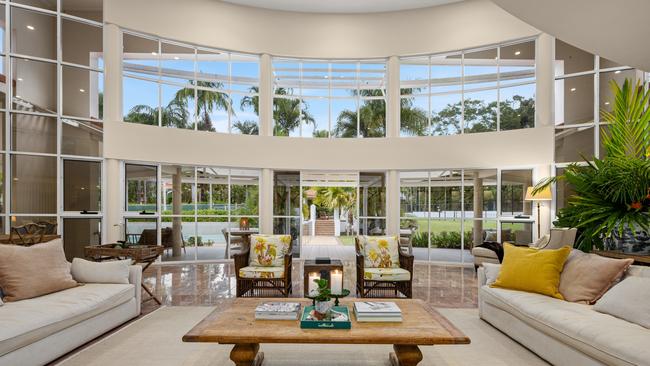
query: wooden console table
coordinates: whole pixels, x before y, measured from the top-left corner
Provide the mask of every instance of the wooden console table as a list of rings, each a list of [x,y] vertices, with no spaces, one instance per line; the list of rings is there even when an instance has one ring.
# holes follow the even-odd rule
[[[84,255],[89,259],[95,261],[101,261],[119,259],[129,259],[133,260],[133,264],[143,264],[142,273],[164,253],[164,246],[152,245],[131,245],[124,248],[116,244],[103,244],[84,247]],[[143,275],[141,285],[149,297],[141,302],[153,300],[160,306],[162,303],[161,299],[155,296],[152,290],[145,285]]]
[[[633,259],[635,265],[650,266],[650,255],[638,255],[629,253],[625,253],[621,251],[610,250],[606,251],[594,250],[593,253],[606,257],[620,259]]]
[[[402,310],[403,319],[402,323],[358,323],[352,314],[352,326],[351,330],[321,329],[301,329],[298,320],[279,321],[275,320],[255,320],[255,307],[265,301],[299,301],[305,306],[311,303],[307,299],[285,299],[237,298],[228,308],[215,310],[186,334],[182,337],[184,342],[204,342],[234,345],[229,358],[238,366],[260,366],[265,355],[259,351],[260,343],[313,344],[392,344],[394,352],[389,355],[391,361],[394,366],[415,366],[424,358],[418,346],[426,346],[452,344],[469,344],[470,340],[447,319],[421,300],[405,299],[392,299]],[[347,305],[351,310],[356,299],[341,299],[341,305]]]

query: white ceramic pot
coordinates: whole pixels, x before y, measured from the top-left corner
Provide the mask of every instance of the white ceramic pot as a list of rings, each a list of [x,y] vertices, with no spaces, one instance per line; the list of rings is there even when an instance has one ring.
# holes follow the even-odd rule
[[[319,313],[324,315],[328,313],[332,306],[332,302],[330,301],[316,301],[315,304],[315,311]]]

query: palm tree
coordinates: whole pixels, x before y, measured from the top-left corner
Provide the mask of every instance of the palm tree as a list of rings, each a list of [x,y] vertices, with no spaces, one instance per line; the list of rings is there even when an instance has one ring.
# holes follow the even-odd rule
[[[348,187],[327,187],[320,190],[317,198],[320,204],[332,210],[339,208],[340,212],[347,211],[348,219],[348,230],[350,229],[354,219],[354,209],[356,205],[356,190]]]
[[[304,102],[301,109],[301,99],[274,98],[273,105],[273,118],[275,122],[274,129],[274,135],[279,136],[288,136],[291,131],[299,127],[303,121],[307,124],[315,124],[315,119],[307,109]],[[259,87],[252,87],[248,90],[256,95],[243,97],[240,104],[241,110],[252,109],[259,116]],[[292,89],[281,88],[277,88],[274,93],[276,95],[292,95]]]
[[[249,91],[257,95],[243,97],[240,103],[240,109],[243,111],[252,108],[255,114],[259,116],[259,87],[250,87]]]
[[[326,130],[317,130],[313,131],[313,137],[318,138],[328,138],[329,136],[329,131],[325,129]]]
[[[209,90],[197,89],[197,111],[199,119],[197,129],[204,131],[215,131],[215,128],[213,127],[210,115],[214,110],[223,110],[227,111],[231,110],[233,117],[235,114],[231,107],[232,102],[229,96],[225,93]],[[178,91],[175,96],[175,100],[182,102],[187,105],[188,100],[194,99],[194,94],[195,86],[199,88],[222,89],[224,85],[220,82],[202,81],[197,81],[189,80],[192,87],[184,88]]]
[[[241,134],[254,135],[258,135],[259,133],[259,128],[258,124],[254,121],[246,120],[248,121],[238,121],[234,123],[233,123],[232,127],[238,130]]]
[[[189,128],[188,119],[189,115],[187,109],[187,105],[181,101],[174,99],[166,106],[160,109],[162,126],[181,128]],[[136,105],[130,109],[125,119],[127,121],[151,125],[158,125],[158,108],[153,107],[146,105]]]

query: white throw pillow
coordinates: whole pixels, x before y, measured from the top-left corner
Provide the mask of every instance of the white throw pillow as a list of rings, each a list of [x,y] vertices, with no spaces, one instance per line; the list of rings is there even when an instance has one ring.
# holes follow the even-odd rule
[[[72,262],[71,271],[73,277],[77,282],[84,283],[99,283],[122,284],[129,284],[129,267],[132,261],[130,259],[124,260],[100,262],[94,262],[75,257]]]
[[[501,266],[500,264],[488,263],[482,263],[482,267],[483,266],[486,279],[486,285],[490,286],[492,284],[496,281],[500,272]]]
[[[650,300],[650,278],[632,276],[626,278],[606,292],[601,299],[599,299],[593,308],[594,310],[620,318],[650,329]]]

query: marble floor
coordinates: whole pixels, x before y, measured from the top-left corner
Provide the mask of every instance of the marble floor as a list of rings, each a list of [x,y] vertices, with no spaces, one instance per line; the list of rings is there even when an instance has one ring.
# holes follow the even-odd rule
[[[158,264],[150,267],[143,275],[146,284],[151,287],[162,300],[164,305],[180,306],[207,305],[213,306],[221,304],[225,305],[235,297],[236,282],[233,262],[216,263]],[[446,265],[429,263],[416,263],[414,268],[413,297],[421,299],[436,307],[455,308],[473,308],[477,306],[477,281],[473,266]],[[299,297],[303,292],[303,261],[293,260],[293,296]],[[354,290],[356,269],[353,261],[344,261],[344,283],[346,288]],[[147,301],[143,306],[143,312],[147,313],[159,307],[152,301]]]

